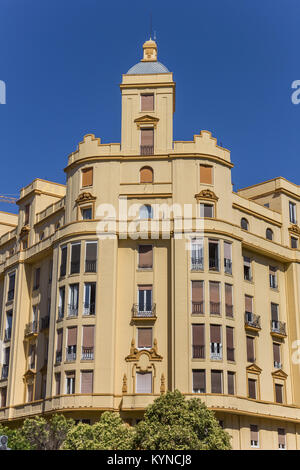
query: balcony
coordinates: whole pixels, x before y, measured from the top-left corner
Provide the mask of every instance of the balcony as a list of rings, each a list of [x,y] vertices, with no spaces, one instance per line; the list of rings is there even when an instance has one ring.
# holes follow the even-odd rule
[[[156,319],[156,305],[154,302],[151,307],[151,305],[147,305],[133,304],[132,311],[132,319],[134,320],[139,319],[152,320]]]
[[[56,351],[56,363],[58,364],[62,362],[62,351]]]
[[[215,360],[222,360],[222,344],[220,343],[211,343],[210,346],[210,359]]]
[[[58,308],[58,320],[62,320],[64,317],[64,307],[60,306]]]
[[[261,329],[260,320],[260,316],[257,315],[252,313],[253,312],[245,312],[245,328],[254,331],[258,331]]]
[[[94,347],[82,347],[82,354],[81,359],[84,360],[93,360],[94,358]]]
[[[225,273],[230,274],[232,274],[232,261],[230,259],[224,258],[224,269]]]
[[[66,348],[66,361],[68,362],[72,362],[76,361],[76,346],[70,346]]]
[[[214,302],[210,301],[210,314],[213,315],[220,315],[220,302]]]
[[[274,361],[274,368],[281,369],[282,367],[282,363],[280,362]]]
[[[85,263],[85,272],[88,273],[94,273],[96,272],[96,268],[97,262],[96,260],[86,260]]]
[[[95,315],[95,303],[84,303],[83,310],[83,315],[86,316]]]
[[[2,366],[1,379],[4,380],[8,378],[9,365],[8,367],[8,365],[4,365]]]
[[[204,302],[202,301],[192,301],[192,314],[204,314]]]
[[[7,328],[6,330],[5,328],[4,341],[10,341],[11,337],[11,328]]]
[[[286,331],[286,324],[287,323],[276,320],[271,320],[271,335],[274,336],[280,337],[282,338],[287,336]]]
[[[12,289],[8,291],[7,301],[12,301],[14,298],[14,291],[15,293],[14,289]]]
[[[203,258],[197,259],[192,258],[191,261],[191,270],[194,271],[202,271],[204,269],[203,262]]]
[[[154,146],[152,145],[141,145],[140,148],[140,154],[143,155],[153,155],[154,150]]]
[[[201,345],[194,345],[192,346],[193,354],[193,358],[198,359],[204,359],[205,357],[205,346]]]
[[[46,316],[40,319],[40,331],[45,330],[49,328],[50,318],[49,316]]]
[[[37,321],[32,321],[34,322],[27,323],[25,327],[25,337],[33,336],[37,336],[38,332],[38,326]]]
[[[78,315],[78,306],[76,306],[69,304],[68,307],[68,317],[77,317]]]

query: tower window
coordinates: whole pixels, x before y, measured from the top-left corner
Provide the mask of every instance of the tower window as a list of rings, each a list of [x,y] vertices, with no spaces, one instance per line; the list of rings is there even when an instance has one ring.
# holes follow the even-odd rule
[[[150,167],[142,167],[140,171],[140,183],[153,183],[153,169]]]
[[[154,94],[141,94],[141,111],[154,111]]]
[[[141,146],[140,151],[141,155],[152,155],[154,150],[154,130],[153,128],[149,128],[147,129],[141,129]]]
[[[212,167],[210,166],[204,165],[200,165],[200,183],[207,184],[212,184]]]

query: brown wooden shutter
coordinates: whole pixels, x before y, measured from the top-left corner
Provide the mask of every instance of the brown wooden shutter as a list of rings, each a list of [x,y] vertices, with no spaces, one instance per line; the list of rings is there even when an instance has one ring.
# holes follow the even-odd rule
[[[234,395],[234,382],[235,374],[232,372],[228,372],[228,394],[230,395]]]
[[[283,386],[279,384],[275,384],[275,388],[276,402],[279,403],[283,403]]]
[[[140,170],[140,183],[153,183],[153,172],[152,168],[148,167],[145,167]]]
[[[56,373],[55,375],[56,387],[56,395],[60,395],[61,381],[61,375],[60,373]]]
[[[152,393],[152,374],[151,372],[149,373],[136,373],[136,393]]]
[[[252,306],[253,302],[252,301],[252,297],[250,296],[245,295],[245,310],[248,312],[252,313]]]
[[[231,306],[233,305],[232,286],[232,285],[229,284],[225,284],[225,304]]]
[[[194,370],[193,373],[193,390],[204,390],[204,394],[206,389],[205,371],[206,370]]]
[[[213,343],[221,343],[221,326],[219,325],[210,325],[210,342]]]
[[[273,303],[271,303],[271,313],[272,321],[278,321],[278,305]]]
[[[249,397],[253,399],[256,399],[256,380],[250,379],[248,379],[248,389]]]
[[[206,184],[212,184],[212,167],[210,166],[204,165],[200,165],[200,182]]]
[[[224,243],[224,258],[226,259],[230,259],[231,261],[232,253],[232,247],[231,243],[225,242]]]
[[[152,146],[153,148],[154,142],[154,129],[141,129],[141,145],[144,146]]]
[[[192,301],[197,302],[202,302],[204,297],[203,294],[203,281],[192,281]]]
[[[218,282],[211,281],[209,282],[210,292],[210,301],[212,302],[216,302],[216,303],[220,302],[220,289],[219,291],[220,283]]]
[[[250,362],[255,362],[254,351],[254,338],[248,336],[246,337],[247,343],[247,361]]]
[[[274,362],[280,363],[280,344],[277,343],[273,343],[273,348]]]
[[[138,348],[151,348],[152,346],[152,328],[138,328]]]
[[[72,328],[68,328],[68,341],[67,345],[69,346],[73,346],[77,344],[77,327],[70,327]]]
[[[94,332],[95,328],[94,325],[90,325],[92,326],[83,326],[83,342],[82,346],[86,348],[90,348],[94,347]]]
[[[282,446],[285,446],[286,440],[285,433],[285,429],[281,428],[278,428],[278,444]]]
[[[233,328],[227,326],[226,329],[226,343],[228,348],[232,348],[234,347],[233,334]]]
[[[257,425],[250,425],[250,432],[251,436],[250,437],[251,441],[256,441],[257,443],[259,439],[258,438],[258,429]]]
[[[141,97],[141,111],[153,111],[154,109],[154,94],[142,94]]]
[[[211,374],[211,393],[222,393],[222,371],[213,371],[212,369]]]
[[[82,187],[91,186],[93,185],[93,168],[87,168],[82,170]]]
[[[62,350],[63,335],[63,331],[62,329],[57,331],[57,352],[61,352]]]
[[[93,393],[93,371],[82,371],[81,374],[81,393],[85,394],[89,394]]]
[[[153,264],[153,249],[152,245],[139,245],[139,267],[142,268],[152,268]]]
[[[203,324],[193,324],[192,327],[192,342],[194,346],[205,346],[205,325]]]

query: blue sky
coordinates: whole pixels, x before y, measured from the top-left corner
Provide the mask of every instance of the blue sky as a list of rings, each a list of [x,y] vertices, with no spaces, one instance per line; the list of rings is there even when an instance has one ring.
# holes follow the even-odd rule
[[[300,34],[299,22],[300,12],[300,0],[241,0],[179,1],[169,0],[145,2],[138,1],[64,0],[0,0],[0,80],[5,81],[7,88],[7,104],[0,106],[0,150],[2,165],[0,176],[0,194],[16,194],[36,177],[64,183],[67,157],[86,133],[93,133],[104,142],[120,142],[121,106],[119,86],[121,75],[141,58],[143,42],[149,37],[150,12],[158,44],[158,58],[173,72],[176,83],[176,111],[174,117],[174,140],[189,140],[202,129],[208,129],[229,150],[235,167],[232,172],[235,189],[281,175],[300,185],[300,106],[291,103],[291,83],[300,78],[299,54]],[[14,210],[14,206],[1,204],[0,210]]]

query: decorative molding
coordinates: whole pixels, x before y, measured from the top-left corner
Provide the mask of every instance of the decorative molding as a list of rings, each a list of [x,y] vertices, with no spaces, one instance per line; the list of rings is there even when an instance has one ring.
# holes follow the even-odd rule
[[[261,374],[262,370],[261,368],[254,363],[250,365],[246,368],[247,372],[253,373],[259,375]]]
[[[36,375],[36,372],[35,372],[30,369],[28,370],[27,370],[23,377],[23,379],[24,383],[29,384],[33,383],[34,380]]]
[[[160,392],[161,394],[165,393],[166,389],[165,384],[165,377],[163,372],[161,375],[161,381]]]
[[[125,394],[126,394],[128,390],[127,389],[127,378],[126,374],[124,374],[123,379],[122,393]]]
[[[143,354],[147,355],[150,361],[162,361],[163,357],[158,354],[157,349],[157,339],[154,339],[153,343],[153,347],[150,349],[137,349],[135,346],[135,341],[136,340],[132,339],[131,343],[130,354],[124,359],[128,362],[138,362],[140,358]]]
[[[289,232],[297,235],[300,236],[300,229],[298,225],[294,224],[292,225],[288,228]]]
[[[75,201],[77,205],[86,204],[84,203],[93,202],[97,199],[89,192],[84,192],[80,194]]]
[[[218,201],[219,198],[218,198],[214,192],[208,189],[205,189],[199,192],[199,193],[195,195],[197,202],[200,200],[209,200]]]
[[[154,126],[154,128],[156,127],[159,120],[159,118],[149,115],[144,115],[144,116],[137,118],[133,121],[137,124],[138,129],[140,126],[146,124],[146,125],[150,124]]]
[[[282,369],[280,369],[272,373],[273,378],[276,378],[286,380],[288,376]]]
[[[30,226],[28,225],[24,225],[21,229],[19,236],[21,238],[25,237],[30,231]]]

